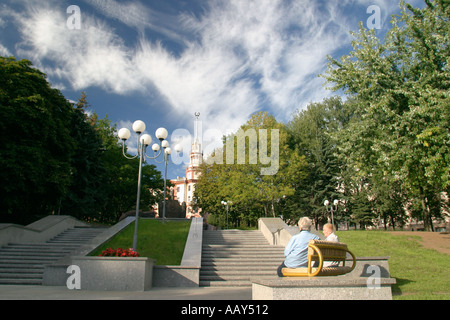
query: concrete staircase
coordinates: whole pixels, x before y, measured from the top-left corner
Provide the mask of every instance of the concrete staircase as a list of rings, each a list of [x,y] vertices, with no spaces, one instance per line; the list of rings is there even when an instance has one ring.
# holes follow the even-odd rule
[[[277,277],[277,267],[281,264],[284,259],[284,246],[274,246],[269,244],[260,231],[224,230],[219,231],[205,230],[203,233],[202,264],[200,272],[200,286],[251,286],[251,278],[272,278]]]
[[[67,255],[84,245],[106,230],[106,228],[82,227],[75,227],[66,230],[48,241],[40,243],[12,243],[0,248],[0,284],[38,285],[42,284],[45,265],[52,264]]]

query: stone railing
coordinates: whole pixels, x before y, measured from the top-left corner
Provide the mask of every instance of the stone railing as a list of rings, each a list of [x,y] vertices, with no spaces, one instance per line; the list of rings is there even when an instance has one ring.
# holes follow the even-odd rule
[[[155,265],[153,268],[153,287],[198,287],[199,285],[201,263],[203,228],[203,218],[191,218],[191,224],[182,259],[180,266],[168,265],[161,266]]]

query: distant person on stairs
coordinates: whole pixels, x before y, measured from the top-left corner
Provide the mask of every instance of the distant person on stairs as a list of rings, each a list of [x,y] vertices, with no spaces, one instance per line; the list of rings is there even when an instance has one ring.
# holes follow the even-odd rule
[[[318,236],[310,232],[312,224],[311,220],[307,217],[303,217],[299,220],[298,224],[300,231],[297,235],[292,236],[288,244],[285,249],[284,253],[285,257],[285,261],[278,267],[277,273],[279,277],[284,277],[281,270],[286,267],[291,268],[307,267],[308,261],[307,254],[308,256],[308,248],[309,240],[321,240]]]

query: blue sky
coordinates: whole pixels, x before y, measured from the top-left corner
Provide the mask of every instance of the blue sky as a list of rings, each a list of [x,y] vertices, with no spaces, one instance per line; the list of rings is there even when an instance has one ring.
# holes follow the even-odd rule
[[[221,136],[236,131],[255,112],[268,111],[283,123],[289,121],[294,113],[313,101],[320,101],[334,94],[323,87],[323,79],[317,76],[326,70],[327,54],[337,58],[349,52],[351,39],[350,30],[357,31],[360,20],[367,28],[368,20],[375,12],[367,10],[371,5],[380,8],[380,26],[376,30],[381,36],[389,27],[390,16],[398,11],[398,1],[385,0],[188,0],[119,1],[115,0],[0,0],[0,55],[30,60],[47,75],[52,86],[61,90],[68,100],[77,100],[85,90],[93,110],[102,118],[106,116],[119,127],[130,127],[135,120],[143,120],[147,125],[147,132],[153,136],[158,127],[168,128],[170,143],[180,142],[188,151],[194,124],[194,112],[200,112],[205,150],[211,150],[218,145]],[[178,165],[170,163],[168,178],[185,175],[184,163]],[[72,4],[80,9],[79,15],[67,10]],[[410,0],[414,6],[423,6],[423,0]],[[67,20],[80,23],[78,27],[68,27]],[[130,143],[130,151],[134,150],[136,144]],[[188,156],[183,156],[183,162],[188,162]]]

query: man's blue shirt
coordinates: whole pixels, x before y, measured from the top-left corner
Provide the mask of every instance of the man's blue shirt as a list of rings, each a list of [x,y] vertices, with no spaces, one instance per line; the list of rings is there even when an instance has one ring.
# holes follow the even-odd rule
[[[318,236],[308,231],[303,230],[299,233],[291,237],[289,242],[285,249],[284,254],[286,259],[284,263],[286,267],[293,268],[304,266],[307,266],[308,259],[307,258],[308,250],[308,246],[309,240],[321,240]]]

